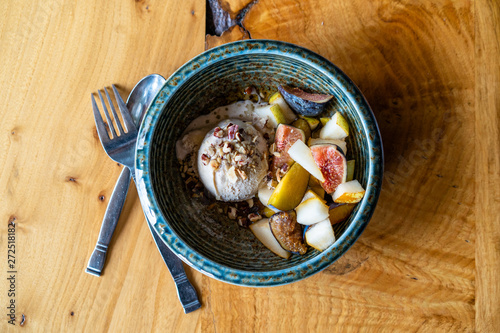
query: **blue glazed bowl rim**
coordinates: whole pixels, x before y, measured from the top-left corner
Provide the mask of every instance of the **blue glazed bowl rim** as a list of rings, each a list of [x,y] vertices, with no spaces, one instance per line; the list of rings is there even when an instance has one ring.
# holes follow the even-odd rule
[[[377,123],[372,111],[365,98],[355,84],[337,67],[325,58],[303,47],[281,41],[267,40],[244,40],[225,44],[203,52],[186,63],[170,76],[157,95],[146,113],[140,128],[136,147],[135,166],[136,183],[142,207],[148,221],[171,251],[193,268],[213,278],[236,285],[260,287],[282,285],[298,281],[319,272],[334,262],[351,247],[363,232],[373,213],[381,190],[383,171],[383,147]],[[350,224],[341,236],[332,246],[310,259],[293,267],[272,271],[251,271],[239,270],[216,263],[198,253],[182,241],[169,225],[160,210],[153,190],[149,158],[155,125],[169,100],[184,82],[209,66],[231,57],[251,54],[267,54],[288,57],[301,61],[318,70],[331,79],[349,100],[360,117],[368,144],[368,155],[367,164],[369,168],[366,192]]]

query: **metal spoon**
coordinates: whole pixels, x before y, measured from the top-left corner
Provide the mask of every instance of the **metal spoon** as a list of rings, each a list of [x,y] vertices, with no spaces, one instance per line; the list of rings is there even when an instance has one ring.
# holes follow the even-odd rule
[[[124,168],[116,184],[106,211],[96,247],[90,259],[86,272],[95,275],[100,276],[104,263],[107,249],[124,204],[130,182],[131,175],[128,168]],[[147,221],[148,226],[159,251],[173,278],[177,288],[177,292],[185,313],[191,312],[201,307],[196,291],[187,278],[185,272],[182,261],[170,251],[153,228],[151,224]],[[132,90],[127,100],[127,106],[136,125],[140,125],[146,111],[153,100],[157,93],[166,81],[163,77],[157,74],[152,74],[141,79]]]

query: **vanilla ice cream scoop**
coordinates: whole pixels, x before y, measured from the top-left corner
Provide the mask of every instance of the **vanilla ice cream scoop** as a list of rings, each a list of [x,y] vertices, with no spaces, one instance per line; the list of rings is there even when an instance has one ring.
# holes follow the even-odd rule
[[[252,198],[257,193],[259,185],[267,173],[268,169],[266,141],[260,132],[249,123],[234,119],[228,119],[221,122],[213,129],[207,133],[199,149],[197,166],[200,179],[208,191],[214,195],[217,200],[226,201],[240,201]]]

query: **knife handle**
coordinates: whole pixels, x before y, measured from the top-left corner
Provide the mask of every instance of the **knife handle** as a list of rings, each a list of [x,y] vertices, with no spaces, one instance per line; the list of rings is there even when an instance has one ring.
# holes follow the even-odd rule
[[[131,177],[131,173],[129,167],[124,167],[116,184],[109,201],[101,227],[97,243],[88,263],[86,270],[86,272],[93,275],[100,276],[104,267],[108,247],[120,216],[121,211],[122,211],[129,187]]]

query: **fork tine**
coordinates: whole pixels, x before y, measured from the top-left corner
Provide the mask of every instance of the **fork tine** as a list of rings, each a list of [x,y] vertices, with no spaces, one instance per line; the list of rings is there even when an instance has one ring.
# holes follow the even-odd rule
[[[115,109],[112,101],[109,94],[108,93],[106,87],[104,87],[104,91],[107,97],[110,107],[112,111],[113,116],[116,121],[117,128],[120,135],[125,133],[120,122]]]
[[[107,120],[108,126],[113,136],[113,138],[116,138],[117,136],[110,116],[106,106],[104,100],[100,91],[98,91],[98,94],[100,98],[104,111],[105,116]],[[118,123],[118,118],[117,121]]]
[[[113,85],[112,84],[112,88],[114,92],[118,105],[120,111],[126,128],[127,128],[128,133],[134,129],[136,129],[136,127],[128,109],[125,103],[118,92],[115,86]]]
[[[110,140],[108,133],[104,124],[104,122],[100,113],[94,97],[92,93],[91,96],[92,102],[94,117],[98,134],[101,140],[101,142],[105,142]]]

